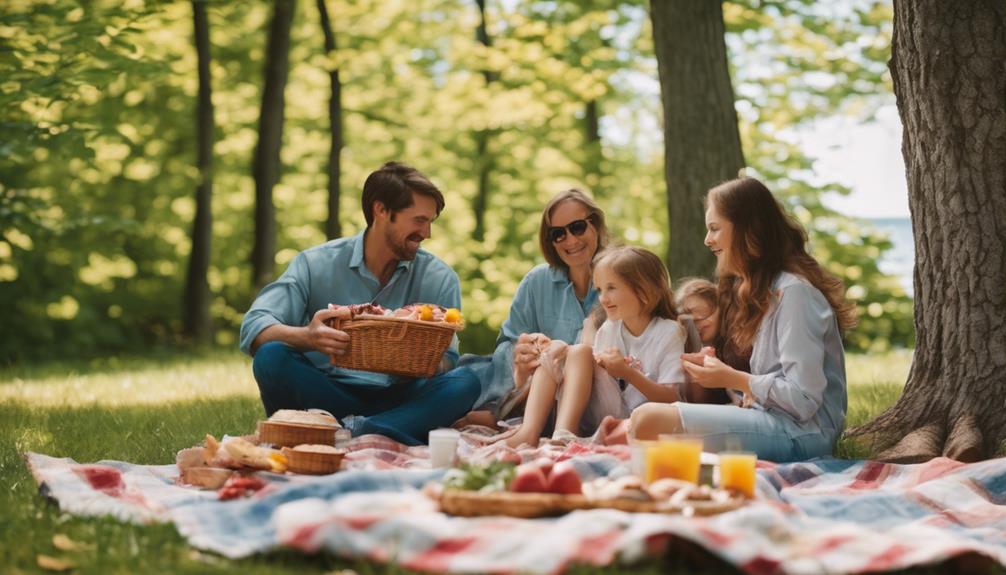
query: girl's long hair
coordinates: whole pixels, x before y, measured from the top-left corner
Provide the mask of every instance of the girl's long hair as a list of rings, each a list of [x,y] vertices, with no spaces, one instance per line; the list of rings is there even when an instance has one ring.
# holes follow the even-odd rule
[[[612,271],[628,284],[640,301],[645,314],[673,320],[678,319],[668,272],[661,259],[656,255],[646,249],[629,246],[617,246],[608,248],[596,256],[593,263],[594,270],[604,266]]]
[[[806,250],[807,234],[801,224],[788,214],[764,184],[753,178],[739,178],[716,186],[707,193],[706,204],[715,206],[718,213],[733,225],[732,240],[728,255],[730,271],[719,278],[718,287],[721,313],[720,332],[725,338],[725,354],[730,355],[749,356],[757,330],[772,304],[772,284],[780,272],[786,271],[805,279],[822,293],[833,310],[841,330],[847,330],[857,323],[856,307],[845,298],[845,288],[841,280],[823,268]]]

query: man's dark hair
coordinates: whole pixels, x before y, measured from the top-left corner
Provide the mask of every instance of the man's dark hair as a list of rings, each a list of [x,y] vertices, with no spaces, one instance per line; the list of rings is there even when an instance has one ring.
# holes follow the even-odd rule
[[[374,217],[373,212],[374,201],[380,202],[394,214],[413,205],[412,192],[432,198],[436,203],[436,211],[438,216],[445,205],[444,197],[438,188],[425,176],[413,167],[391,160],[369,175],[364,184],[362,196],[362,206],[368,229],[372,225]]]

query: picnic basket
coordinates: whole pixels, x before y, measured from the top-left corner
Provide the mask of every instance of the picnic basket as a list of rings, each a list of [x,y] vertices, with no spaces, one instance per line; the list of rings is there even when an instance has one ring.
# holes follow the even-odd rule
[[[455,332],[463,329],[463,324],[455,324],[367,314],[362,314],[349,319],[335,319],[328,324],[350,335],[349,348],[345,354],[331,357],[333,365],[344,368],[420,378],[433,376],[440,364],[442,356],[450,344]]]
[[[314,444],[335,445],[335,433],[339,427],[267,421],[259,421],[257,430],[260,441],[278,446],[295,446],[303,444]]]
[[[314,475],[324,475],[334,473],[340,470],[342,461],[346,452],[340,449],[329,449],[328,445],[318,446],[305,445],[297,448],[283,447],[282,452],[287,459],[288,470],[295,473]]]

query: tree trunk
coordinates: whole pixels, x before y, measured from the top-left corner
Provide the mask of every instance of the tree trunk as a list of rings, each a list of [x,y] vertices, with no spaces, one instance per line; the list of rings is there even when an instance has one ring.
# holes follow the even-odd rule
[[[727,179],[735,178],[744,164],[726,52],[722,6],[719,1],[701,0],[652,0],[651,15],[663,106],[665,146],[665,173],[669,230],[667,264],[673,277],[710,276],[714,265],[713,256],[697,242],[705,233],[703,198],[709,188]]]
[[[207,278],[210,259],[212,236],[212,152],[214,140],[214,111],[212,101],[210,65],[211,58],[208,20],[205,0],[193,0],[192,5],[199,85],[198,92],[197,133],[197,164],[199,179],[195,194],[196,206],[191,235],[191,250],[185,285],[183,330],[185,335],[195,341],[203,343],[208,342],[211,336],[210,305],[210,293]]]
[[[490,132],[487,128],[475,133],[476,151],[475,165],[477,173],[477,186],[476,193],[472,206],[475,223],[472,236],[475,241],[481,243],[485,236],[485,215],[488,205],[491,184],[490,177],[494,162],[489,152],[490,140]],[[488,34],[486,19],[486,0],[474,0],[479,10],[480,18],[476,31],[476,39],[488,49],[491,45],[491,40]],[[496,74],[489,70],[482,71],[487,87],[496,80]]]
[[[898,461],[924,461],[941,454],[964,462],[995,455],[1006,439],[1006,220],[1006,3],[1001,0],[950,2],[938,0],[896,0],[891,68],[903,130],[903,144],[916,256],[914,273],[916,348],[906,387],[898,402],[872,422],[850,431],[849,435],[873,434],[883,444],[898,443],[879,455],[883,459]]]
[[[340,221],[340,208],[341,152],[344,145],[342,119],[341,84],[338,67],[329,71],[331,91],[329,103],[329,115],[331,135],[328,170],[328,215],[325,228],[327,239],[334,239],[343,236]],[[327,54],[332,54],[337,47],[325,0],[317,0],[317,5],[320,17],[320,22],[324,37],[324,47]]]
[[[584,117],[585,162],[584,166],[585,180],[589,182],[594,192],[595,198],[604,197],[603,180],[604,171],[603,162],[603,149],[599,131],[599,122],[601,114],[599,101],[595,99],[585,102]]]
[[[295,4],[294,0],[276,0],[269,34],[264,75],[264,84],[259,123],[259,141],[256,149],[253,168],[256,192],[255,217],[255,236],[252,257],[254,287],[260,288],[272,279],[276,246],[275,208],[272,197],[273,188],[278,181],[280,166],[280,153],[284,116],[284,93],[287,80],[290,34]]]

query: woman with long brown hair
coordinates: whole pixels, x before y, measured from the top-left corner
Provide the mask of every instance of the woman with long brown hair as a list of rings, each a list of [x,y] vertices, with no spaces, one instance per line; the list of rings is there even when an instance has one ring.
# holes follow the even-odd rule
[[[705,245],[716,255],[720,312],[720,348],[714,357],[706,353],[683,355],[685,371],[702,387],[734,390],[747,396],[751,409],[730,405],[684,404],[645,404],[631,414],[631,433],[639,439],[651,439],[662,433],[680,433],[703,436],[706,451],[738,448],[756,452],[760,458],[776,461],[792,461],[830,454],[844,428],[847,403],[844,359],[841,332],[856,324],[855,306],[845,300],[843,282],[825,270],[807,251],[807,232],[781,205],[760,181],[743,177],[714,187],[707,196]]]

